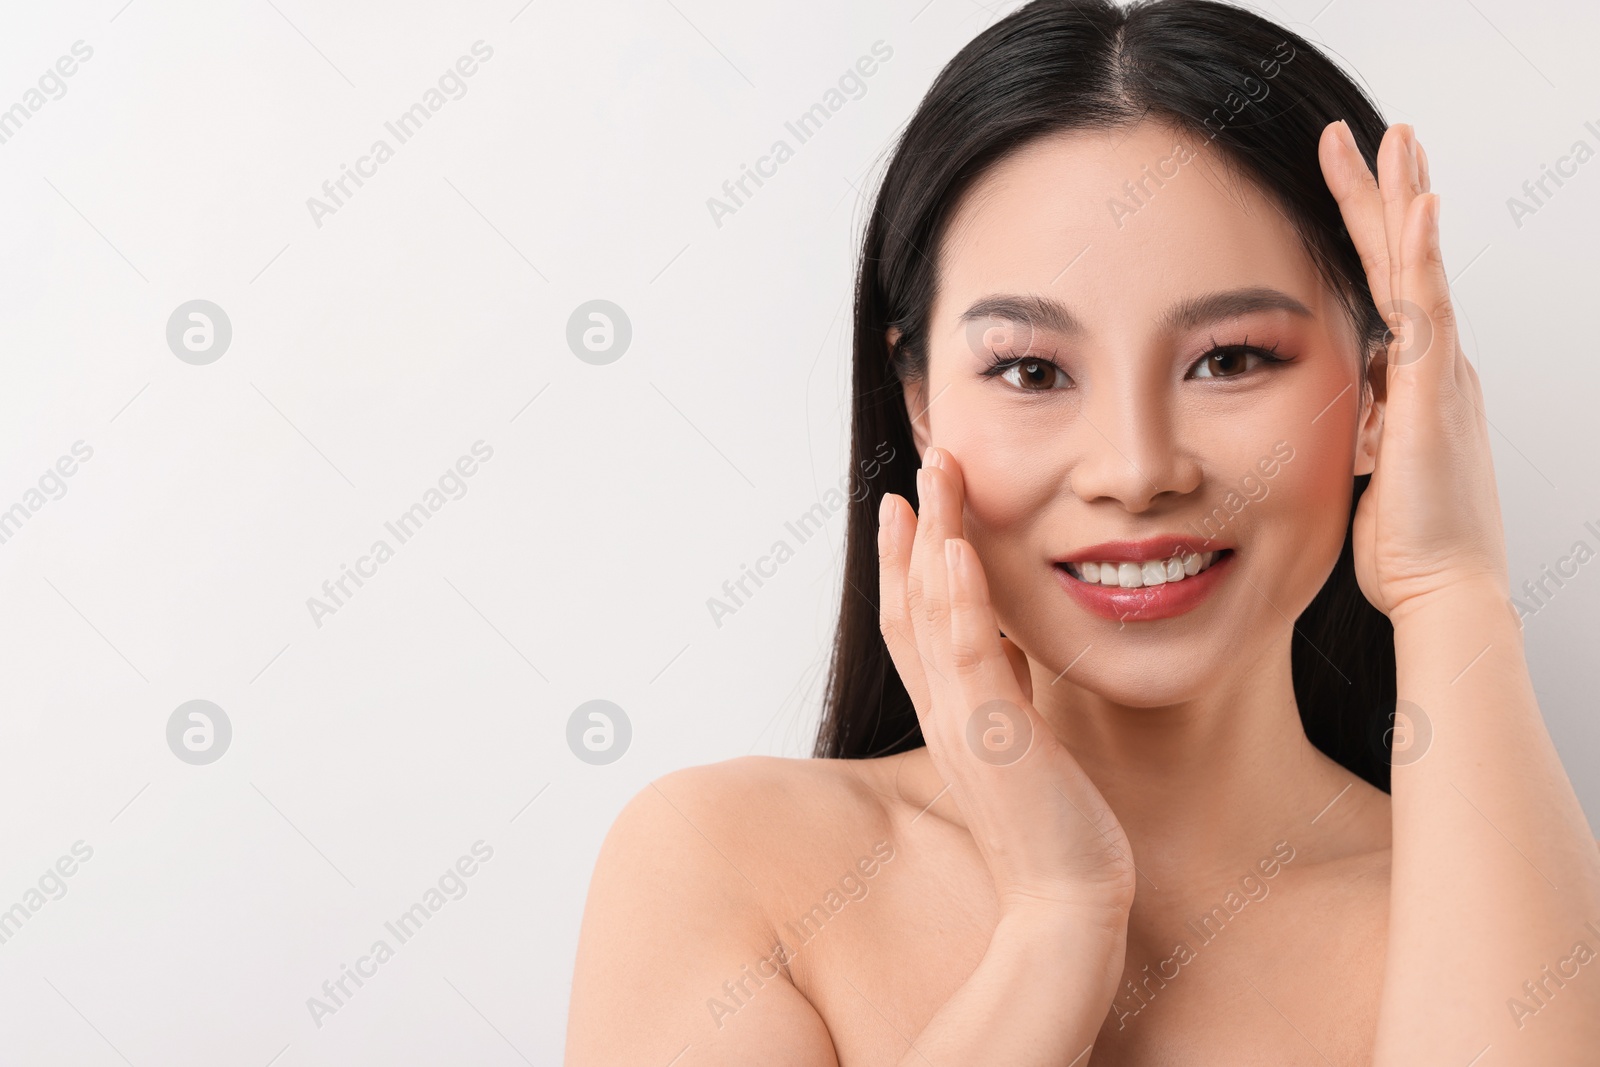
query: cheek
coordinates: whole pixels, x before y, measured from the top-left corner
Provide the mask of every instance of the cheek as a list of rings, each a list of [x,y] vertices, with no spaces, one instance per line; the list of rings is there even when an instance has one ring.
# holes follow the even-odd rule
[[[1262,563],[1277,574],[1272,578],[1281,591],[1283,610],[1302,610],[1316,594],[1337,561],[1345,539],[1352,498],[1355,430],[1352,392],[1311,423],[1316,411],[1283,428],[1275,475],[1269,478],[1257,470],[1256,479],[1267,491],[1260,503],[1249,506],[1255,512],[1252,537],[1264,549]]]
[[[943,424],[937,427],[934,442],[949,449],[962,469],[965,487],[962,531],[981,561],[995,611],[1003,630],[1025,628],[1024,620],[1036,612],[1048,573],[1041,565],[1045,543],[1053,539],[1049,532],[1034,529],[1052,514],[1068,487],[1069,454],[1060,425],[1020,425],[979,406],[965,407],[950,394]]]
[[[949,449],[962,469],[965,488],[964,517],[967,535],[977,548],[986,535],[1007,534],[1013,536],[1048,507],[1066,488],[1067,457],[1056,431],[1048,427],[1021,427],[993,417],[965,418],[955,412],[937,437],[937,443]]]

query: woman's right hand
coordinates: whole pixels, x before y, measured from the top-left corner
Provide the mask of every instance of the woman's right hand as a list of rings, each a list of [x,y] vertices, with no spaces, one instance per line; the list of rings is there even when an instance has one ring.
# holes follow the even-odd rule
[[[981,562],[962,534],[964,487],[961,471],[949,450],[932,447],[918,473],[919,517],[901,497],[886,494],[880,513],[880,629],[915,708],[932,763],[952,795],[993,878],[1002,922],[1013,916],[1059,926],[1061,922],[1087,918],[1124,935],[1137,877],[1126,834],[1102,795],[1033,707],[1031,679],[1024,654],[999,632]]]

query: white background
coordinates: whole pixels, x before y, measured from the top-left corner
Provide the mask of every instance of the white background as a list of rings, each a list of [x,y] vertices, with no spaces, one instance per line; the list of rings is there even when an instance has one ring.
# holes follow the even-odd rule
[[[0,260],[0,510],[16,502],[78,439],[94,454],[0,551],[0,909],[14,904],[80,839],[94,854],[0,950],[0,1062],[13,1065],[558,1063],[577,926],[597,845],[625,799],[665,771],[754,752],[801,757],[810,749],[838,596],[843,512],[719,629],[705,604],[846,473],[850,287],[859,226],[881,156],[942,64],[999,14],[971,0],[569,3],[105,2],[9,6],[0,45],[0,108],[11,106],[79,39],[94,55],[0,150],[5,254]],[[1590,162],[1518,229],[1505,202],[1600,121],[1594,6],[1479,0],[1284,0],[1262,8],[1357,70],[1391,122],[1413,122],[1428,148],[1455,290],[1488,400],[1514,587],[1553,564],[1600,522],[1594,284],[1600,162]],[[1600,815],[1600,563],[1588,564],[1526,626],[1541,705],[1593,824]],[[494,858],[320,1028],[306,1004],[412,903],[481,838]],[[481,438],[494,457],[336,613],[314,624],[307,603]],[[705,205],[881,39],[894,57],[734,215],[717,227]],[[320,228],[305,203],[358,156],[480,38],[494,56]],[[568,715],[591,698],[616,701],[633,723],[631,748],[608,767],[582,764],[565,744]],[[225,708],[235,736],[219,762],[191,767],[168,750],[165,724],[177,705],[199,697]],[[230,349],[207,367],[180,362],[165,343],[168,315],[196,297],[220,304],[234,327]],[[616,363],[590,366],[567,348],[568,316],[597,297],[625,309],[634,339]]]

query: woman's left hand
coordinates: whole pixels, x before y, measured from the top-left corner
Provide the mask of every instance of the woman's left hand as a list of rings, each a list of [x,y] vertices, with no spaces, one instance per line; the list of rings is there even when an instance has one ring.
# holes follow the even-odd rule
[[[1353,526],[1354,565],[1359,586],[1368,600],[1392,619],[1468,585],[1484,586],[1509,599],[1505,541],[1479,375],[1462,352],[1439,246],[1438,195],[1429,191],[1427,160],[1408,125],[1398,124],[1388,128],[1377,153],[1379,177],[1376,181],[1342,121],[1325,127],[1318,147],[1322,170],[1365,267],[1374,303],[1391,326],[1392,342],[1373,357],[1370,374],[1375,397],[1384,402],[1371,481],[1357,506]]]

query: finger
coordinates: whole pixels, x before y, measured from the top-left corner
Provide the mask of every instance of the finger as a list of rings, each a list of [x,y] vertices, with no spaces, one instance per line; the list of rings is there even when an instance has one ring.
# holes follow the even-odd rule
[[[1325,179],[1339,206],[1342,218],[1360,257],[1374,303],[1380,310],[1388,307],[1391,296],[1388,242],[1385,234],[1382,204],[1377,184],[1348,127],[1344,122],[1336,122],[1326,127],[1319,142],[1319,155]]]
[[[951,475],[937,466],[946,459],[943,449],[930,448],[917,475],[919,503],[918,520],[907,577],[907,604],[916,643],[924,663],[935,724],[933,728],[953,740],[950,721],[944,711],[949,699],[949,612],[948,585],[943,545],[946,538],[961,535],[959,510],[953,511]]]
[[[1400,284],[1402,297],[1422,310],[1431,338],[1425,353],[1390,370],[1391,390],[1396,381],[1403,380],[1419,390],[1415,399],[1424,405],[1435,406],[1445,398],[1444,390],[1455,387],[1459,354],[1457,322],[1440,249],[1438,222],[1439,195],[1434,192],[1416,198],[1405,221]]]
[[[879,568],[879,604],[880,630],[892,659],[920,720],[929,704],[929,693],[922,661],[917,649],[907,606],[906,582],[910,559],[910,550],[917,520],[908,503],[896,494],[885,494],[880,506],[880,522],[878,534]]]
[[[932,657],[934,668],[945,666],[942,654],[948,631],[948,595],[943,543],[949,537],[962,535],[959,514],[952,499],[953,478],[938,466],[946,461],[945,450],[929,447],[917,476],[918,520],[908,573],[907,596],[911,619],[924,652]],[[930,687],[936,690],[938,685],[930,678]]]
[[[1408,124],[1395,124],[1387,130],[1378,152],[1378,172],[1379,194],[1383,207],[1384,229],[1390,267],[1389,289],[1393,300],[1398,284],[1396,276],[1403,259],[1402,244],[1407,213],[1419,190],[1417,163],[1414,153],[1414,136]],[[1411,321],[1418,311],[1396,300],[1394,306],[1376,305],[1395,330],[1415,331],[1420,325]],[[1402,344],[1408,343],[1414,338],[1408,334]]]
[[[962,727],[969,750],[986,763],[1002,765],[1013,763],[1027,750],[1034,733],[1033,714],[1002,643],[981,565],[971,545],[962,538],[954,537],[945,541],[948,589],[950,598],[950,652],[956,717]]]

